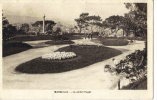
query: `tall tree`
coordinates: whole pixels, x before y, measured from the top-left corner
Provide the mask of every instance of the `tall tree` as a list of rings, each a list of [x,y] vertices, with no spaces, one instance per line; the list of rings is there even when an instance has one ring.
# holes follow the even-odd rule
[[[134,24],[136,28],[134,28],[135,35],[138,36],[147,36],[147,3],[125,3],[126,7],[126,8],[130,9],[130,11],[127,15],[127,17],[131,19],[132,23],[134,23]]]
[[[97,30],[99,33],[100,35],[102,31],[103,31],[104,27],[104,26],[101,22],[97,22],[96,24],[97,28]]]
[[[25,33],[29,31],[29,25],[27,23],[23,23],[25,24],[22,24],[21,28],[22,32],[26,32]]]
[[[99,16],[94,16],[96,15],[92,16],[89,16],[85,19],[87,20],[89,25],[90,25],[91,29],[90,28],[91,31],[91,35],[93,32],[93,26],[98,25],[99,26],[101,21],[102,21],[101,17]]]
[[[88,17],[89,13],[83,13],[79,15],[81,16],[77,19],[74,20],[77,22],[77,25],[79,28],[81,34],[82,28],[85,28],[87,25],[86,18]]]
[[[124,19],[124,17],[122,16],[116,15],[118,16],[112,15],[114,16],[111,16],[105,19],[105,21],[103,21],[104,26],[108,26],[111,30],[111,32],[114,28],[116,33],[119,29],[123,28],[122,27],[122,23]]]
[[[50,20],[46,20],[45,23],[45,27],[46,31],[50,31],[54,28],[53,27],[56,23],[54,21]],[[43,25],[43,21],[37,21],[31,25],[34,27],[38,27],[39,29],[40,30],[41,30]]]
[[[16,34],[17,30],[16,31],[16,27],[11,24],[8,23],[10,22],[6,19],[7,18],[3,16],[3,12],[2,14],[2,33],[3,33],[2,37],[4,42],[6,41],[11,37]],[[3,10],[2,9],[2,11],[3,11]]]

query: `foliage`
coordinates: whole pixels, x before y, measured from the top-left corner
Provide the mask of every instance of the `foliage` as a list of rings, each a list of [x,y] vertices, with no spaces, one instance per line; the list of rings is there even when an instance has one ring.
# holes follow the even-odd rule
[[[136,81],[143,77],[147,72],[147,51],[145,48],[143,51],[137,50],[133,53],[126,56],[126,59],[120,61],[120,62],[117,66],[117,70],[116,68],[117,73],[126,73],[128,78],[132,78],[133,76],[136,77],[135,81]]]
[[[19,31],[20,31],[25,33],[29,31],[29,25],[26,23],[22,24],[22,25]]]
[[[32,24],[32,26],[36,26],[43,25],[43,21],[36,21],[36,22]],[[53,25],[57,24],[53,21],[49,20],[45,20],[45,25],[49,24]]]
[[[105,21],[103,21],[103,23],[104,25],[110,27],[108,28],[114,29],[118,28],[119,29],[122,24],[123,18],[124,20],[123,16],[116,15],[118,16],[112,15],[114,16],[111,16],[105,19]]]
[[[53,27],[56,23],[54,21],[50,20],[45,20],[45,30],[48,31],[53,29]],[[31,25],[34,27],[38,27],[40,31],[41,28],[42,30],[43,22],[43,21],[37,21]]]
[[[88,25],[92,26],[91,27],[91,33],[93,33],[93,26],[96,25],[100,27],[101,26],[103,25],[100,23],[102,20],[100,16],[94,16],[96,15],[92,16],[89,16],[86,18]]]
[[[56,33],[59,34],[61,32],[61,28],[59,28],[57,27]]]
[[[138,80],[138,81],[134,83],[130,83],[129,85],[125,86],[122,87],[122,90],[146,90],[147,88],[147,77],[144,77]]]
[[[80,30],[80,34],[83,27],[84,28],[88,25],[86,21],[87,16],[88,18],[89,13],[82,13],[81,15],[80,13],[80,18],[74,20],[77,22],[77,26],[78,26]]]
[[[99,32],[102,31],[101,27],[103,27],[102,23],[101,22],[102,20],[100,16],[99,15],[97,16],[93,15],[89,16],[89,13],[82,13],[81,15],[80,13],[80,18],[74,20],[77,22],[77,26],[78,26],[80,30],[80,34],[83,28],[84,29],[85,37],[87,32],[89,36],[90,33],[92,36],[93,31],[93,27],[97,27],[94,29],[97,29],[97,32],[101,33]],[[73,28],[78,28],[76,26]]]
[[[145,42],[145,46],[144,50],[140,51],[141,50],[136,50],[134,53],[130,54],[127,56],[126,55],[126,59],[122,60],[121,61],[117,66],[117,70],[116,68],[117,73],[121,73],[123,72],[127,74],[127,78],[132,79],[134,77],[136,78],[134,79],[136,82],[145,76],[147,77],[147,41]],[[130,9],[130,11],[129,13],[125,15],[125,18],[129,19],[130,22],[128,23],[131,23],[134,28],[133,29],[136,37],[137,36],[147,36],[147,4],[145,3],[127,3],[125,4],[128,9]],[[124,20],[126,22],[123,22],[127,24],[126,21],[127,20]]]
[[[130,9],[130,12],[129,13],[125,15],[125,17],[131,19],[131,22],[134,23],[134,31],[136,36],[145,36],[146,38],[147,34],[147,3],[125,3],[126,7],[126,8]]]
[[[102,22],[104,23],[102,23],[104,28],[111,28],[111,32],[114,28],[115,30],[114,32],[116,33],[119,29],[123,29],[123,37],[124,35],[124,30],[127,36],[128,36],[131,30],[132,32],[133,30],[134,35],[137,36],[147,37],[147,4],[145,3],[125,3],[126,7],[126,8],[130,9],[130,12],[125,14],[124,18],[123,16],[116,15],[118,16],[116,16],[114,15],[107,18]]]
[[[4,42],[5,42],[15,35],[17,31],[15,25],[14,27],[11,23],[10,25],[8,21],[6,18],[6,17],[3,16],[3,13],[2,16],[2,33],[3,33],[2,37]]]

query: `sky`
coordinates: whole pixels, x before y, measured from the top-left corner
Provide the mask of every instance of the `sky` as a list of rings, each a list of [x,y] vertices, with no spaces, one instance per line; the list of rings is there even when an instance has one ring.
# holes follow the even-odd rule
[[[79,3],[72,2],[67,3],[63,2],[57,3],[50,2],[52,3],[42,3],[36,2],[30,3],[21,3],[15,2],[17,3],[3,3],[2,7],[4,15],[5,16],[11,15],[18,16],[23,16],[36,17],[41,18],[41,21],[44,13],[46,17],[46,19],[53,20],[57,20],[55,19],[62,21],[70,23],[77,23],[73,20],[80,17],[79,16],[79,15],[84,12],[88,12],[90,16],[91,15],[98,15],[104,20],[108,17],[114,15],[124,15],[124,13],[128,13],[129,10],[125,7],[124,3],[81,3],[83,2]],[[16,18],[17,22],[19,21]],[[14,19],[9,19],[12,20]]]

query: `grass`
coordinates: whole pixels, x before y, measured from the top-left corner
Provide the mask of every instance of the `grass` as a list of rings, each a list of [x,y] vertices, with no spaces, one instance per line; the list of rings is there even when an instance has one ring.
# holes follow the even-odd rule
[[[129,84],[129,85],[122,87],[122,90],[146,90],[147,88],[147,77],[144,77],[140,79],[136,82],[132,83]]]
[[[17,36],[9,40],[10,41],[30,41],[43,40],[50,40],[52,36],[50,35],[39,35],[37,36]]]
[[[37,58],[22,64],[16,67],[15,69],[17,72],[28,73],[34,74],[53,73],[57,73],[64,72],[81,68],[88,66],[97,62],[99,62],[110,58],[118,55],[121,54],[121,51],[114,49],[106,47],[90,46],[80,46],[70,45],[70,46],[62,48],[56,51],[60,51],[73,52],[77,55],[77,57],[73,59],[69,59],[58,61],[59,60],[53,61],[55,60],[50,61],[46,61],[41,59],[42,58]]]
[[[22,43],[22,41],[29,41],[44,40],[51,40],[51,39],[53,40],[57,38],[59,40],[55,41],[57,42],[51,41],[46,42],[46,44],[58,45],[63,44],[70,44],[75,43],[71,41],[67,41],[70,37],[70,40],[81,39],[81,36],[59,36],[55,38],[56,37],[52,37],[52,35],[40,35],[36,36],[16,36],[5,42],[3,42],[3,57],[4,57],[14,54],[27,50],[33,47],[25,43]],[[64,41],[65,39],[66,41]]]
[[[63,41],[59,40],[61,41],[48,41],[44,43],[47,44],[58,45],[65,44],[73,44],[75,42],[69,41]]]
[[[35,36],[17,36],[9,40],[10,41],[30,41],[43,40],[53,40],[56,38],[54,36],[50,35],[39,35]],[[69,40],[81,39],[81,36],[74,36],[66,35],[62,35],[64,36],[60,36],[56,37],[60,39],[58,40],[68,40],[71,39]]]
[[[129,43],[126,39],[120,38],[108,38],[104,37],[100,37],[96,39],[91,40],[94,42],[102,43],[103,45],[108,46],[123,46],[128,44]]]
[[[3,57],[4,57],[14,54],[27,50],[33,47],[25,43],[19,42],[11,42],[7,41],[9,42],[4,42],[3,45]]]

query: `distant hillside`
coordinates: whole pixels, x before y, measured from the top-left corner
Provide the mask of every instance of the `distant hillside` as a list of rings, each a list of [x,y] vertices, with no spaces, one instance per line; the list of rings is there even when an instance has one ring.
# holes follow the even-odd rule
[[[38,17],[24,16],[10,15],[5,15],[6,19],[8,19],[9,23],[12,24],[21,23],[19,24],[26,23],[34,23],[34,22],[43,20],[42,17]],[[52,20],[56,22],[58,22],[58,21],[64,24],[72,24],[70,23],[74,24],[75,22],[74,21],[72,22],[65,20],[54,18],[47,18],[46,16],[46,20]]]

